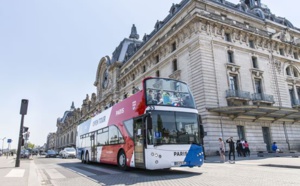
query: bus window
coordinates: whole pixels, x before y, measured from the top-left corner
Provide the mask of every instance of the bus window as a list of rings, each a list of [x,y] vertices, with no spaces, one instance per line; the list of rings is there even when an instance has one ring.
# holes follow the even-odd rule
[[[109,144],[115,144],[124,143],[124,140],[119,130],[116,126],[110,126],[109,129]]]
[[[133,119],[129,119],[131,120],[124,121],[124,124],[127,131],[131,139],[133,136]]]
[[[103,131],[105,130],[100,130],[99,132],[98,130],[97,137],[97,145],[104,145],[108,144],[108,132],[106,129],[104,133]]]

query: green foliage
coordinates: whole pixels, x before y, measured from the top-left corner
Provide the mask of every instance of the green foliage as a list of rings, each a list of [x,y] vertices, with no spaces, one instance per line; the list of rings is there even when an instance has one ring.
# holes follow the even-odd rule
[[[36,145],[30,142],[28,142],[28,148],[33,149],[35,146]]]

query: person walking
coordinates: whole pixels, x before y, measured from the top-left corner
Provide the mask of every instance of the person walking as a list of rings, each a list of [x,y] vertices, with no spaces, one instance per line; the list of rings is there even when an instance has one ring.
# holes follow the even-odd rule
[[[245,152],[245,155],[250,157],[250,152],[249,145],[247,141],[246,140],[244,144],[245,150],[244,148]]]
[[[220,161],[221,163],[225,163],[225,147],[224,142],[221,137],[220,139],[219,137],[219,147]]]
[[[274,143],[273,141],[272,150],[275,154],[276,153],[278,148],[275,141]]]
[[[241,153],[242,149],[242,145],[240,141],[241,140],[237,140],[236,144],[236,148],[238,157],[241,157],[242,155],[242,151]]]
[[[231,137],[227,139],[226,142],[227,143],[229,144],[229,162],[234,164],[235,162],[235,147],[233,139],[233,137]],[[233,162],[231,159],[231,155],[233,155]]]

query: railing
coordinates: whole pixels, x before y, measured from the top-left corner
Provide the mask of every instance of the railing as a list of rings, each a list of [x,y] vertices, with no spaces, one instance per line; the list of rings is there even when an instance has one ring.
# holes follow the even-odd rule
[[[274,99],[273,95],[271,95],[260,93],[253,93],[252,96],[252,100],[255,101],[261,101],[270,102],[274,103]]]
[[[226,98],[234,97],[242,99],[250,99],[250,92],[243,91],[239,90],[226,90]]]

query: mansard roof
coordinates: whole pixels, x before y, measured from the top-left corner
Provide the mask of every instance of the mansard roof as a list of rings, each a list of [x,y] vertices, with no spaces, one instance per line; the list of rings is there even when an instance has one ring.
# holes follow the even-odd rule
[[[172,4],[171,9],[170,7],[169,14],[161,21],[157,20],[154,26],[154,30],[149,34],[144,34],[142,41],[138,40],[139,36],[137,33],[135,25],[133,25],[129,38],[125,38],[114,51],[111,62],[113,63],[117,61],[120,61],[124,63],[130,59],[142,46],[146,43],[167,23],[187,4],[194,0],[183,0],[178,4]],[[265,5],[261,3],[261,0],[241,0],[239,4],[235,4],[225,0],[208,0],[210,1],[234,10],[264,21],[267,20],[272,21],[278,24],[300,31],[300,29],[294,27],[292,23],[288,20],[282,17],[279,17],[271,13],[270,9]]]
[[[73,111],[76,109],[74,105],[74,102],[72,102],[72,104],[70,108],[70,110],[66,111],[65,112],[62,118],[58,118],[57,121],[57,122],[62,123],[64,123],[68,117],[72,116],[73,115]]]

